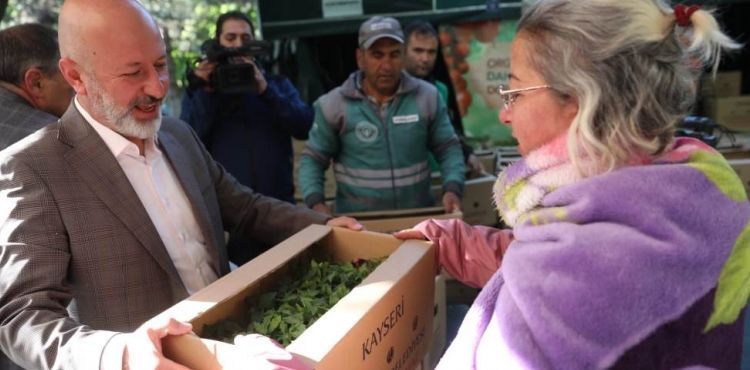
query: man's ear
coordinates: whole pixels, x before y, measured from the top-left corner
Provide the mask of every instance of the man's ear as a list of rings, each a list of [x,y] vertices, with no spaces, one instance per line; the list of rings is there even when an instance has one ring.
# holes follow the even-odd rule
[[[355,51],[356,60],[358,68],[361,70],[363,69],[364,50],[360,48],[357,48]]]
[[[22,88],[25,92],[31,96],[33,100],[37,100],[41,96],[43,95],[44,80],[45,76],[43,72],[37,67],[31,67],[25,71],[23,78],[22,84]]]
[[[79,66],[76,62],[69,58],[65,57],[60,59],[59,63],[59,67],[63,77],[74,90],[78,95],[86,95],[86,90],[84,82],[82,80],[82,74]]]

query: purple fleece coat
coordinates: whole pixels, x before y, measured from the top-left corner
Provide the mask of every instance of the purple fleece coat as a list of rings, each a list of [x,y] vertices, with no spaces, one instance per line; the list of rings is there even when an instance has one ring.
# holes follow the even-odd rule
[[[710,302],[722,269],[738,239],[746,229],[750,212],[742,184],[720,155],[693,140],[678,140],[672,151],[646,165],[631,166],[557,187],[543,173],[554,173],[563,163],[549,163],[536,167],[526,159],[515,164],[498,179],[499,201],[511,202],[510,209],[523,202],[521,188],[535,187],[543,190],[537,205],[518,214],[513,230],[515,239],[504,256],[502,266],[489,281],[471,308],[454,341],[439,364],[438,369],[587,369],[612,367],[628,350],[635,348],[670,322],[691,326],[692,332],[703,331],[705,320],[680,321],[697,302]],[[666,352],[654,356],[670,356]]]

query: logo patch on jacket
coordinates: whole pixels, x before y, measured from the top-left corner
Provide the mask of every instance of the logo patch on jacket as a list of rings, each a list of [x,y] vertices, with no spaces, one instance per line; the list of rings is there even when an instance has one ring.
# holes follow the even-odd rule
[[[377,126],[367,121],[361,121],[355,125],[355,134],[357,138],[361,141],[367,143],[371,143],[373,142],[378,138],[379,130]]]
[[[409,115],[395,116],[393,118],[393,123],[396,124],[402,124],[418,122],[419,120],[419,115],[417,114],[413,114]]]

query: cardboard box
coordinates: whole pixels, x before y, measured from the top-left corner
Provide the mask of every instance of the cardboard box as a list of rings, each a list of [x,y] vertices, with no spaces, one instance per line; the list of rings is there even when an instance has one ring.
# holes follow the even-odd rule
[[[479,225],[496,226],[499,221],[492,194],[492,189],[497,177],[490,175],[467,180],[464,185],[464,192],[461,207],[462,219],[467,223],[473,225]],[[433,186],[431,190],[435,199],[440,199],[442,192],[442,187],[438,186]]]
[[[517,161],[521,160],[523,158],[517,152],[513,152],[511,148],[505,148],[503,149],[499,149],[498,152],[497,165],[496,170],[498,174],[503,171]]]
[[[444,275],[440,274],[435,277],[434,317],[433,315],[433,332],[432,341],[428,352],[425,356],[422,365],[422,369],[434,369],[446,348],[446,334],[447,322],[446,299],[446,281]]]
[[[368,259],[390,256],[359,285],[337,303],[286,348],[308,365],[318,370],[335,369],[411,369],[420,365],[430,343],[433,331],[433,308],[435,264],[434,249],[430,243],[412,240],[400,241],[389,235],[312,225],[162,313],[159,318],[169,317],[192,323],[194,331],[199,335],[204,326],[245,312],[245,298],[274,289],[280,277],[289,274],[311,258],[326,258],[337,261],[349,261],[360,258]],[[165,355],[196,370],[218,368],[216,359],[226,349],[234,346],[227,344],[205,346],[208,341],[198,341],[192,336],[177,336],[163,340]]]
[[[446,302],[450,304],[463,304],[471,306],[481,290],[470,286],[469,286],[456,279],[445,271],[442,271],[441,274],[445,279]]]
[[[738,70],[734,71],[730,71],[718,72],[715,77],[713,75],[709,74],[703,78],[701,92],[704,97],[727,97],[736,96],[741,94],[742,76],[742,72]]]
[[[494,150],[479,150],[474,153],[482,164],[486,173],[493,175],[497,174],[496,173],[496,168],[497,156]]]
[[[743,96],[725,97],[719,97],[707,99],[706,102],[707,113],[716,123],[733,131],[750,131],[750,95],[741,95]]]
[[[441,206],[401,210],[381,211],[352,213],[347,215],[355,218],[367,228],[367,230],[387,233],[407,229],[427,219],[444,219],[459,218],[472,225],[479,225],[496,226],[498,222],[498,215],[492,199],[492,189],[496,180],[495,176],[489,175],[465,181],[464,193],[461,205],[461,212],[446,214]],[[435,199],[439,199],[442,192],[442,186],[432,186],[432,191]]]
[[[396,210],[379,211],[352,213],[346,215],[355,218],[368,230],[377,232],[388,233],[410,228],[423,221],[429,219],[441,219],[462,218],[462,212],[455,212],[450,214],[446,214],[442,206]]]
[[[750,152],[745,145],[741,147],[733,148],[725,148],[719,149],[719,151],[725,159],[729,160],[738,159],[750,159]],[[734,137],[739,136],[738,134]]]
[[[463,220],[467,223],[473,225],[479,225],[496,226],[498,223],[498,214],[493,201],[493,187],[497,177],[488,175],[486,176],[468,180],[465,182],[462,203]]]
[[[744,158],[740,159],[728,159],[728,162],[730,165],[736,172],[740,178],[744,186],[747,193],[750,194],[750,158]]]

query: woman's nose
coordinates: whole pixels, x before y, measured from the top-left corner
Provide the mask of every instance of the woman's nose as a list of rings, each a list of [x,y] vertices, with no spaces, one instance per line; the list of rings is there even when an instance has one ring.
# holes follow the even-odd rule
[[[504,124],[509,125],[511,124],[511,119],[509,109],[505,108],[506,107],[501,107],[499,111],[499,118],[500,122]]]

